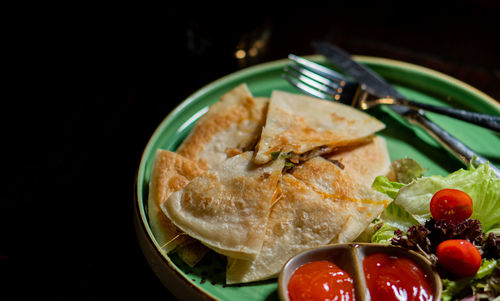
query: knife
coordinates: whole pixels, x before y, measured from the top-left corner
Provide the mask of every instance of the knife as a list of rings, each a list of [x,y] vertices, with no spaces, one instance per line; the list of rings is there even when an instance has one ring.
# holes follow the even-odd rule
[[[393,86],[388,83],[378,74],[366,66],[354,61],[348,53],[336,46],[326,42],[314,42],[313,46],[318,53],[323,55],[339,68],[365,86],[375,94],[387,97],[404,98]],[[489,162],[487,159],[481,156],[433,122],[427,118],[423,110],[416,110],[404,105],[389,105],[389,108],[406,119],[407,121],[420,127],[444,147],[449,152],[467,165],[471,164],[474,166]],[[500,170],[490,163],[490,166],[498,178],[500,178]]]
[[[371,70],[363,66],[358,64],[350,59],[350,55],[343,50],[331,44],[318,42],[315,46],[317,50],[322,51],[326,53],[331,52],[331,56],[338,56],[339,67],[344,70],[349,70],[354,78],[362,78],[366,81],[362,84],[367,87],[368,92],[378,98],[390,98],[395,100],[395,104],[401,105],[402,104],[416,110],[421,109],[434,112],[472,123],[495,131],[500,132],[500,116],[497,116],[448,107],[443,107],[420,103],[406,99],[403,95],[399,94],[396,90],[377,74]]]

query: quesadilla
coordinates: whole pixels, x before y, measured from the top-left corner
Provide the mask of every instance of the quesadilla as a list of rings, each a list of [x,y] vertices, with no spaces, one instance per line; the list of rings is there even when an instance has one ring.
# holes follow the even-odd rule
[[[204,171],[197,167],[194,162],[175,153],[166,150],[158,149],[155,155],[155,159],[152,168],[149,189],[148,210],[148,214],[152,231],[157,241],[164,251],[169,252],[184,241],[187,237],[167,218],[161,210],[160,206],[168,197],[172,193],[179,190],[189,183],[194,178],[200,175]]]
[[[205,172],[191,181],[181,190],[172,194],[161,206],[163,211],[177,227],[190,236],[198,240],[215,251],[222,254],[236,258],[251,259],[255,258],[259,252],[263,242],[271,205],[276,197],[277,188],[284,164],[284,159],[275,160],[266,165],[258,166],[252,162],[253,152],[249,151],[225,160],[214,168]]]
[[[273,91],[270,98],[264,127],[256,149],[257,153],[254,160],[257,164],[263,164],[272,159],[272,153],[280,151],[286,153],[302,154],[319,147],[325,146],[332,149],[357,144],[371,139],[373,134],[383,129],[385,125],[373,117],[353,107],[308,96],[279,91]]]
[[[255,260],[244,260],[228,258],[226,277],[226,284],[244,283],[263,280],[276,277],[287,260],[305,249],[337,242],[345,242],[353,239],[382,211],[389,202],[383,194],[356,183],[336,165],[321,157],[316,157],[293,169],[291,173],[283,175],[281,188],[282,194],[279,200],[272,208],[262,249]],[[355,228],[354,221],[359,222]]]
[[[231,284],[258,281],[276,277],[286,261],[295,254],[305,249],[329,243],[336,237],[347,220],[347,216],[341,211],[342,204],[329,199],[320,193],[316,192],[303,182],[289,174],[285,174],[282,179],[282,194],[279,200],[273,207],[269,219],[264,242],[259,254],[255,260],[245,260],[229,258],[226,273],[226,283]]]
[[[200,118],[188,136],[179,147],[176,152],[185,157],[197,162],[198,166],[203,169],[209,169],[231,156],[248,150],[252,150],[258,139],[264,123],[268,100],[267,98],[254,98],[248,88],[246,84],[242,84],[223,95],[219,101],[210,106],[208,111]]]
[[[370,186],[372,185],[376,177],[381,175],[385,176],[389,174],[391,166],[391,161],[388,152],[385,139],[380,136],[375,136],[372,141],[359,146],[344,149],[326,157],[330,160],[338,161],[344,170],[344,172],[350,174],[351,178],[360,183]]]
[[[296,178],[301,180],[310,185],[314,189],[323,193],[344,203],[344,210],[348,211],[348,221],[343,227],[338,236],[336,242],[343,243],[353,241],[373,220],[379,216],[392,200],[385,195],[371,188],[371,186],[360,183],[349,174],[333,163],[321,157],[316,157],[293,169],[292,173]]]
[[[177,154],[166,150],[158,149],[155,155],[155,159],[153,163],[149,187],[148,210],[149,223],[156,240],[164,252],[168,253],[174,251],[178,252],[179,257],[185,261],[188,265],[193,266],[206,255],[209,249],[197,241],[186,235],[169,220],[161,210],[160,206],[168,197],[172,193],[179,190],[196,177],[200,175],[203,171],[196,166],[195,162]]]

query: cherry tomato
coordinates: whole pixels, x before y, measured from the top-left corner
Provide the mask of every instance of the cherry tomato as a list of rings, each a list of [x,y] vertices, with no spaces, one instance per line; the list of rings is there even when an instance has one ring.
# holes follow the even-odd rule
[[[468,218],[472,215],[473,207],[473,203],[471,197],[466,193],[460,190],[454,189],[442,189],[435,193],[431,200],[430,205],[430,210],[431,214],[435,220],[441,220],[462,221]]]
[[[479,250],[471,243],[465,240],[457,239],[453,239],[444,241],[438,245],[437,251],[438,263],[446,269],[456,275],[463,277],[467,277],[474,276],[480,267],[482,259]]]

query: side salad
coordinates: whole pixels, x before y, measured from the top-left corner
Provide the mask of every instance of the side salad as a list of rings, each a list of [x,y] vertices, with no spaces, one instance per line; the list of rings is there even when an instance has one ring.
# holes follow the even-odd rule
[[[419,165],[410,159],[399,161],[397,167],[404,172],[394,182],[383,176],[377,177],[373,184],[373,188],[386,194],[394,200],[364,234],[365,238],[374,243],[398,245],[419,252],[428,258],[435,266],[442,279],[443,289],[442,297],[444,301],[459,300],[500,300],[500,179],[496,177],[489,164],[483,164],[477,167],[470,166],[466,169],[461,169],[445,177],[439,176],[424,177],[421,168],[414,168]],[[412,168],[400,168],[407,166]]]

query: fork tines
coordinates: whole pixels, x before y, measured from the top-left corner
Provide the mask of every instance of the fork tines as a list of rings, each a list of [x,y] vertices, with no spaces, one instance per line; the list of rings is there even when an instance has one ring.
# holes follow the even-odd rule
[[[283,77],[287,80],[294,86],[303,92],[312,96],[324,99],[335,100],[340,100],[343,91],[346,84],[346,81],[343,75],[325,67],[305,59],[292,54],[291,53],[288,57],[292,62],[285,67]]]

